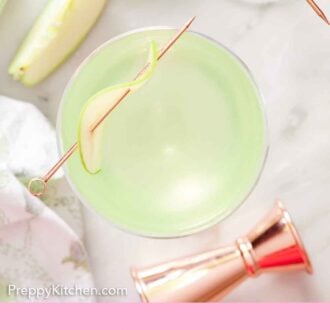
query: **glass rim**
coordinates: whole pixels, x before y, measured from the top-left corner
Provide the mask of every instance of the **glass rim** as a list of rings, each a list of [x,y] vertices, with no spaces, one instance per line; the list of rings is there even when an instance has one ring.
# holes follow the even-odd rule
[[[124,232],[140,237],[158,239],[172,239],[185,237],[202,232],[215,226],[226,220],[236,212],[246,201],[255,189],[259,181],[264,170],[269,151],[269,128],[265,108],[265,99],[251,71],[245,62],[235,53],[216,39],[198,31],[190,30],[186,32],[197,35],[213,43],[219,47],[224,49],[240,63],[246,71],[250,80],[255,88],[260,105],[265,130],[265,134],[262,159],[258,173],[253,183],[238,203],[226,213],[221,216],[218,214],[202,224],[183,232],[175,234],[162,234],[148,233],[132,229],[128,227],[115,222],[102,214],[80,193],[75,185],[72,181],[68,172],[66,164],[63,164],[62,168],[66,179],[74,193],[79,199],[83,206],[91,212],[114,227]],[[64,101],[71,87],[85,65],[96,55],[110,44],[116,41],[136,33],[155,30],[177,30],[177,28],[168,26],[149,26],[130,30],[117,35],[104,42],[91,52],[78,66],[73,74],[68,81],[65,87],[59,104],[56,122],[56,135],[58,154],[62,155],[64,151],[61,135],[63,107]]]

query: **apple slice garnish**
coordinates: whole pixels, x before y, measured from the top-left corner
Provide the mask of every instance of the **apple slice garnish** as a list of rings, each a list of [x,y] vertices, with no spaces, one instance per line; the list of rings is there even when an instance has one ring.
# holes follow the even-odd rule
[[[28,86],[32,86],[43,80],[63,62],[76,49],[92,27],[101,13],[107,0],[49,0],[47,5],[31,29],[18,51],[9,68],[9,73],[17,80]]]
[[[95,174],[99,172],[101,168],[102,156],[102,149],[103,123],[102,123],[96,127],[96,125],[105,114],[117,104],[119,99],[126,93],[130,94],[136,91],[145,83],[149,80],[156,67],[158,54],[156,43],[152,41],[150,47],[148,65],[138,78],[130,82],[109,87],[102,90],[88,100],[83,109],[80,116],[78,130],[78,145],[81,161],[85,170],[91,174]]]

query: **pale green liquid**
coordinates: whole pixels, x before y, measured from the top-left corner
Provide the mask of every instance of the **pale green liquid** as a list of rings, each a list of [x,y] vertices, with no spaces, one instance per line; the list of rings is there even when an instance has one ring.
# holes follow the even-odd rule
[[[225,49],[199,35],[186,33],[168,54],[162,58],[151,80],[138,91],[126,99],[105,122],[102,171],[96,175],[90,175],[83,169],[77,152],[67,163],[67,174],[82,199],[98,213],[122,228],[141,234],[155,236],[176,236],[191,233],[209,226],[230,213],[242,202],[255,183],[263,165],[266,149],[265,123],[259,94],[245,67]],[[130,81],[144,65],[147,58],[150,39],[156,40],[159,46],[164,45],[174,32],[170,30],[150,30],[127,35],[108,44],[90,58],[74,79],[64,97],[60,120],[60,137],[64,150],[68,149],[77,139],[78,116],[86,100],[101,89],[117,83]]]

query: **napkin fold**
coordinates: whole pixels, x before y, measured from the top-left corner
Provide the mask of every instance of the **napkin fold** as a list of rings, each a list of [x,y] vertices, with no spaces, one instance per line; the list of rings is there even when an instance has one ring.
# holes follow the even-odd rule
[[[82,243],[83,235],[83,224],[79,202],[67,185],[61,172],[49,184],[49,192],[42,201],[30,194],[26,189],[25,185],[31,177],[42,176],[56,161],[58,156],[54,129],[36,107],[28,103],[17,101],[0,95],[0,300],[37,301],[43,300],[52,301],[94,301],[94,297],[88,294],[82,295],[82,288],[93,288],[93,280],[89,270],[87,254]],[[42,289],[53,289],[51,296],[46,297]],[[39,297],[34,294],[34,289],[39,292]],[[23,293],[29,291],[30,297]],[[8,295],[9,285],[12,292]],[[14,291],[14,287],[19,290]]]

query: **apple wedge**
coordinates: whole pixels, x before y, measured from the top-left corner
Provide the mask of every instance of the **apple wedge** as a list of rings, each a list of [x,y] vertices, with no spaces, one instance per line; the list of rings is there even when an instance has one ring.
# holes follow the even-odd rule
[[[9,73],[17,80],[28,86],[32,86],[38,83],[44,79],[62,63],[79,45],[85,37],[96,21],[105,5],[106,0],[50,0],[46,7],[37,20],[19,49],[9,68]]]
[[[78,145],[81,161],[85,170],[91,174],[95,174],[99,172],[101,168],[102,156],[102,149],[103,123],[95,128],[96,125],[100,119],[104,117],[107,113],[129,89],[129,94],[133,93],[148,81],[155,69],[157,62],[158,53],[156,44],[152,41],[150,46],[148,66],[138,78],[130,82],[109,87],[102,90],[88,100],[83,109],[80,116],[78,128]]]

